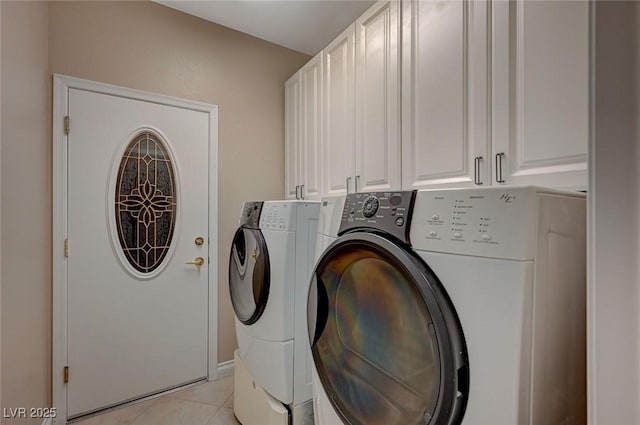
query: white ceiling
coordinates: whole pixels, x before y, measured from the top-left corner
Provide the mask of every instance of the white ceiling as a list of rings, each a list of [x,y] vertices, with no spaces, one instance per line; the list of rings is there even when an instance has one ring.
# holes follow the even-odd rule
[[[210,21],[254,36],[285,47],[313,56],[328,44],[369,7],[376,1],[370,0],[202,0],[197,1],[185,0],[154,0],[158,3]]]

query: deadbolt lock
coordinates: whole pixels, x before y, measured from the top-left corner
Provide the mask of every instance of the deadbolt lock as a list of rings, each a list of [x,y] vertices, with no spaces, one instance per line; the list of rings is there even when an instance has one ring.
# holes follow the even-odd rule
[[[195,242],[196,245],[200,246],[204,244],[204,238],[200,236],[199,236],[197,237],[196,237],[194,242]]]

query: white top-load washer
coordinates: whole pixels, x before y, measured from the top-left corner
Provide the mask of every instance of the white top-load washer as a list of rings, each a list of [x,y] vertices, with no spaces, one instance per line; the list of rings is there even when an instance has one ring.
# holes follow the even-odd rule
[[[312,419],[311,360],[307,337],[306,316],[306,302],[310,273],[313,266],[318,219],[320,203],[312,201],[267,201],[263,202],[244,202],[239,227],[234,237],[230,254],[229,275],[230,295],[236,315],[236,333],[239,345],[236,360],[243,363],[239,370],[246,370],[249,375],[243,382],[236,381],[236,385],[262,388],[270,400],[264,406],[273,405],[274,399],[286,406],[294,424],[305,423]],[[234,411],[240,420],[255,414],[255,406],[234,398]],[[248,390],[234,393],[243,394],[252,391]],[[269,417],[270,413],[265,413],[262,418]]]
[[[349,194],[344,198],[323,201],[319,232],[323,241],[312,278],[308,302],[308,326],[314,364],[314,407],[317,425],[356,424],[440,424],[488,425],[586,423],[586,201],[584,194],[534,187],[496,187],[485,188]],[[344,203],[341,215],[334,213]]]

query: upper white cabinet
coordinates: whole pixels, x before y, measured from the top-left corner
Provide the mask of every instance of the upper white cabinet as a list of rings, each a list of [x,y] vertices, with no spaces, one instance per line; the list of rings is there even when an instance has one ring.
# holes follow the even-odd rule
[[[352,24],[340,35],[324,49],[324,157],[323,164],[324,190],[326,195],[337,195],[346,193],[353,188],[353,179],[355,175],[355,131],[354,122],[355,118],[354,103],[354,27]]]
[[[322,101],[323,61],[321,52],[301,69],[302,107],[302,164],[303,168],[302,175],[302,185],[300,189],[300,199],[319,199],[322,195],[322,176],[321,172],[322,156]]]
[[[587,189],[588,112],[589,22],[587,1],[518,1],[494,1],[493,6],[492,104],[493,158],[495,162],[494,182],[509,184],[535,184],[548,186]]]
[[[321,52],[310,61],[285,83],[285,194],[288,199],[318,199],[322,194],[322,172],[321,168],[322,152],[322,110],[323,56]]]
[[[401,189],[400,112],[400,14],[398,1],[382,1],[375,4],[355,22],[355,48],[355,165],[354,188],[358,191],[389,190]]]
[[[461,187],[484,183],[490,180],[487,157],[489,141],[487,96],[489,87],[488,62],[488,3],[482,0],[474,1],[407,1],[403,2],[402,23],[402,186],[406,189],[414,189],[436,187]]]
[[[300,72],[296,72],[285,84],[285,195],[286,199],[298,199],[301,182],[301,124],[302,120],[301,115],[301,93]]]
[[[400,175],[399,72],[399,13],[397,1],[380,1],[374,5],[324,49],[324,154],[323,159],[324,191],[325,195],[337,195],[355,191],[401,189]]]
[[[496,184],[528,184],[583,189],[587,186],[586,157],[588,138],[588,48],[589,33],[587,1],[543,1],[533,0],[451,1],[407,1],[403,3],[403,108],[402,112],[403,188],[455,187]]]
[[[287,146],[286,151],[286,192],[288,197],[316,197],[362,191],[525,184],[578,189],[587,189],[587,154],[589,123],[589,1],[585,0],[384,0],[377,2],[285,85]],[[299,143],[293,143],[290,134],[298,134]]]

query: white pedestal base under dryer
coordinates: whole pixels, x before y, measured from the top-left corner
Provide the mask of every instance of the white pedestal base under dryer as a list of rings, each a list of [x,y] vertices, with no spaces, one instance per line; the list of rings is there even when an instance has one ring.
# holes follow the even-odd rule
[[[540,425],[586,423],[586,240],[586,204],[584,194],[532,187],[499,187],[480,189],[418,191],[410,202],[406,191],[394,211],[394,192],[347,195],[338,238],[322,228],[336,225],[321,221],[319,246],[335,239],[321,254],[313,275],[309,301],[309,324],[314,362],[314,407],[317,425],[356,424],[389,424]]]
[[[259,227],[250,231],[241,227],[234,238],[230,262],[230,291],[236,315],[236,333],[238,341],[238,355],[253,379],[271,397],[286,406],[288,411],[294,413],[291,424],[300,425],[312,422],[312,392],[311,363],[306,324],[306,302],[310,274],[313,263],[320,202],[298,201],[265,201],[259,209]],[[245,204],[243,217],[257,210]],[[235,393],[234,404],[242,405],[241,394]],[[255,296],[264,293],[262,297]]]
[[[283,425],[298,424],[313,425],[313,419],[312,400],[295,406],[286,406],[265,391],[255,380],[238,354],[237,349],[234,354],[234,413],[239,422],[244,425]]]
[[[246,425],[256,424],[275,425],[288,425],[289,419],[289,413],[282,403],[270,395],[255,381],[236,350],[234,353],[234,404],[233,408],[235,416],[241,424]]]

